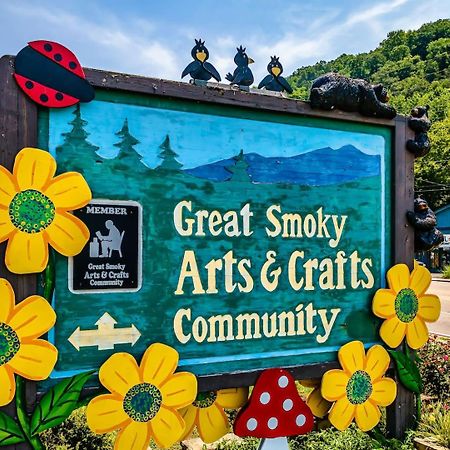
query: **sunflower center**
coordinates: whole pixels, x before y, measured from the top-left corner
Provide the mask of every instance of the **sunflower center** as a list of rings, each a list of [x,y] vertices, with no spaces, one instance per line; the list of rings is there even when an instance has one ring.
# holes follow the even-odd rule
[[[158,388],[151,384],[147,383],[142,383],[132,387],[125,396],[123,403],[124,410],[133,421],[140,422],[147,422],[156,416],[161,406],[162,400],[162,396]]]
[[[9,206],[9,214],[13,225],[21,231],[27,233],[34,233],[42,231],[51,224],[55,216],[55,207],[52,201],[47,196],[36,190],[30,189],[17,193],[14,197]]]
[[[19,350],[20,346],[20,342],[17,333],[8,325],[4,323],[0,323],[0,366],[1,366],[7,363],[16,355]]]
[[[214,391],[210,391],[208,392],[204,392],[198,393],[197,397],[193,403],[193,405],[199,408],[205,408],[209,407],[214,404],[215,401],[217,397],[217,393]]]
[[[405,288],[400,291],[397,295],[395,301],[395,308],[398,319],[404,323],[408,323],[412,321],[416,316],[418,311],[419,304],[418,299],[416,294],[413,290],[409,288]]]
[[[370,375],[364,371],[360,370],[354,373],[348,382],[346,388],[347,397],[351,404],[361,404],[365,402],[370,396],[372,392],[372,385]]]

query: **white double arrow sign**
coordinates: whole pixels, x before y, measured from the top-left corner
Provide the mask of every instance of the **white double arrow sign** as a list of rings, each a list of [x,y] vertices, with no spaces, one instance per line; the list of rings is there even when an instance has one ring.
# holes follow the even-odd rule
[[[139,339],[141,335],[140,331],[136,328],[134,324],[127,328],[115,328],[117,321],[106,312],[100,318],[95,324],[98,328],[94,330],[81,330],[79,326],[67,340],[79,351],[81,347],[97,346],[99,350],[105,350],[114,349],[114,346],[118,344],[130,344],[133,346]]]

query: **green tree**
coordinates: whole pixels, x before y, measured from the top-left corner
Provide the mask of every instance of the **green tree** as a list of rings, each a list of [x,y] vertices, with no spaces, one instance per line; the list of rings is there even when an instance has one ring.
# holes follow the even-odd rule
[[[158,157],[162,159],[162,163],[156,168],[159,170],[163,170],[167,171],[176,172],[180,171],[180,170],[183,165],[175,159],[179,156],[171,147],[169,135],[166,136],[163,142],[159,147],[161,150]]]
[[[412,108],[419,105],[430,105],[429,116],[433,124],[429,134],[433,149],[427,156],[416,160],[415,169],[417,180],[417,187],[429,202],[432,208],[437,208],[449,202],[448,189],[450,185],[449,152],[450,88],[450,19],[443,19],[435,22],[425,24],[417,30],[411,31],[398,30],[390,32],[377,48],[369,52],[355,55],[344,54],[331,61],[321,61],[311,66],[305,66],[298,69],[288,78],[294,88],[293,97],[307,101],[312,80],[327,72],[335,72],[355,78],[363,78],[373,83],[383,83],[390,91],[390,103],[402,114],[409,115]]]
[[[227,167],[226,170],[232,174],[230,180],[230,181],[245,182],[251,182],[251,178],[247,172],[249,165],[245,160],[244,153],[242,149],[239,154],[233,158],[235,162],[234,166]]]
[[[119,131],[114,134],[120,138],[120,142],[113,145],[119,148],[119,151],[116,157],[113,161],[114,167],[117,170],[127,171],[131,170],[136,174],[142,174],[148,172],[149,168],[144,164],[141,157],[133,147],[141,142],[131,134],[129,130],[128,119],[126,118],[120,131]]]
[[[98,154],[99,147],[94,145],[87,140],[89,133],[85,129],[88,123],[88,122],[81,117],[80,105],[78,103],[72,115],[76,117],[68,124],[72,126],[70,131],[62,134],[64,141],[60,146],[56,147],[56,153],[59,167],[63,170],[79,171],[82,170],[82,165],[79,161],[88,159],[94,163],[102,163],[102,159]]]

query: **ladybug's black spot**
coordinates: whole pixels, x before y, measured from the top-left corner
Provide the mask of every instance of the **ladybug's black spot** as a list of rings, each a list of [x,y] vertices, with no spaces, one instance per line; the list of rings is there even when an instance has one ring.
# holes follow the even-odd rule
[[[62,58],[61,54],[58,53],[54,55],[55,62],[56,61],[58,62],[62,60]]]
[[[62,93],[59,92],[55,94],[55,96],[56,100],[60,101],[63,100],[64,97]]]
[[[70,69],[74,70],[75,68],[76,70],[77,64],[75,62],[71,61],[69,64]]]
[[[46,102],[48,101],[48,96],[45,94],[41,94],[40,96],[40,100],[45,103]]]
[[[31,81],[26,81],[25,86],[28,89],[32,89],[34,87],[34,83]]]
[[[51,44],[47,43],[45,44],[44,45],[44,50],[48,52],[51,52],[53,48]]]

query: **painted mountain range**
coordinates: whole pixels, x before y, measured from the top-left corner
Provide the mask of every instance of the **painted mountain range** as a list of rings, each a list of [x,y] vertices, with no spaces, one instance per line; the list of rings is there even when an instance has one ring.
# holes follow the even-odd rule
[[[379,155],[368,155],[351,145],[347,145],[337,149],[327,147],[290,157],[265,157],[255,153],[244,154],[244,160],[248,165],[247,172],[253,182],[260,183],[283,183],[313,186],[336,184],[373,176],[379,175],[381,160]],[[231,158],[185,170],[185,172],[197,177],[214,181],[225,181],[231,179],[231,174],[226,168],[232,166],[236,163],[235,159]]]

